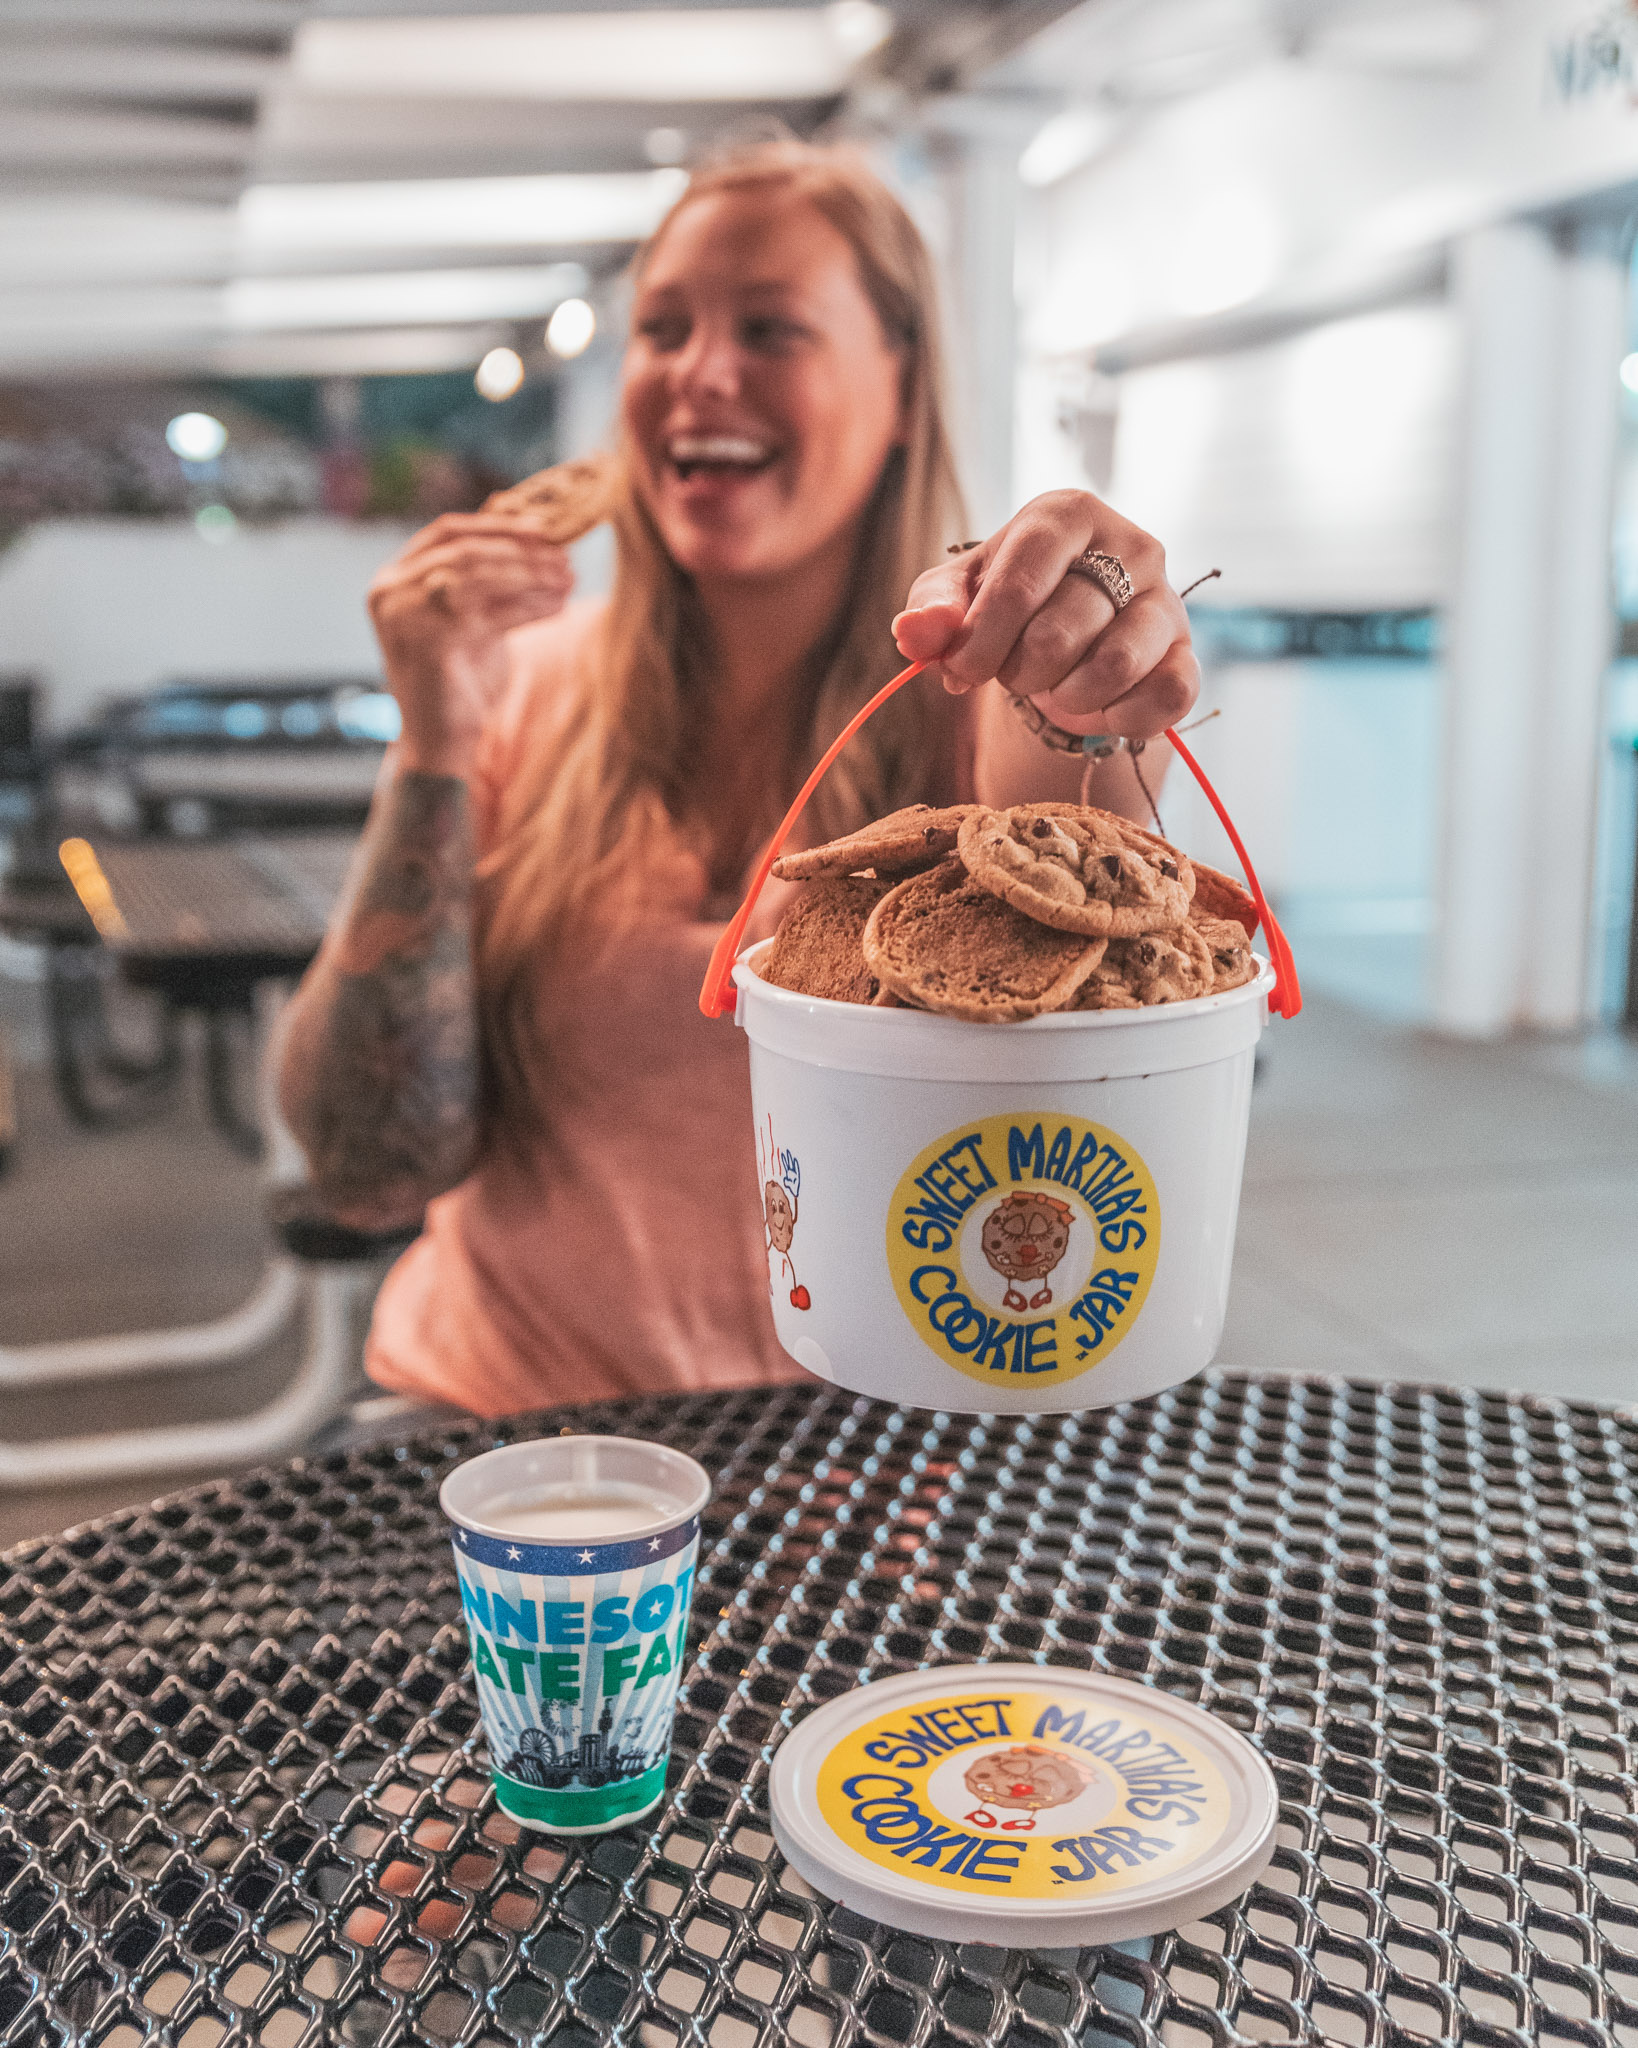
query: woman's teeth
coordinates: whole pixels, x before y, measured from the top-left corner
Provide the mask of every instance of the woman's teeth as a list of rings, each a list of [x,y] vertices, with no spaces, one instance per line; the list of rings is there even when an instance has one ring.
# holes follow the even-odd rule
[[[668,456],[682,475],[701,467],[749,469],[760,468],[772,458],[773,450],[767,444],[745,437],[730,435],[674,436],[668,445]]]

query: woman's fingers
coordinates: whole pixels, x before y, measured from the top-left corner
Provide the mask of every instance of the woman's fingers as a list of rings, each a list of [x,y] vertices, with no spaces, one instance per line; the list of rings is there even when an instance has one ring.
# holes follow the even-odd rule
[[[1180,638],[1187,641],[1187,623],[1171,592],[1149,591],[1137,597],[1100,629],[1084,632],[1085,611],[1067,600],[1060,609],[1084,629],[1076,642],[1071,629],[1062,631],[1050,647],[1041,644],[1047,629],[1035,620],[1026,630],[998,680],[1017,694],[1030,695],[1049,718],[1085,731],[1099,728],[1083,723],[1128,694]],[[1050,605],[1041,620],[1050,620],[1055,607]]]
[[[1058,704],[1059,692],[1037,700],[1046,716],[1072,730],[1096,730],[1133,739],[1152,739],[1183,718],[1197,699],[1200,677],[1199,663],[1187,638],[1172,642],[1152,667],[1123,694],[1090,713],[1075,710],[1073,703]]]
[[[441,515],[416,532],[405,545],[398,559],[406,562],[429,550],[462,538],[475,537],[507,538],[531,542],[541,547],[556,547],[536,531],[516,518],[497,513],[478,513]]]

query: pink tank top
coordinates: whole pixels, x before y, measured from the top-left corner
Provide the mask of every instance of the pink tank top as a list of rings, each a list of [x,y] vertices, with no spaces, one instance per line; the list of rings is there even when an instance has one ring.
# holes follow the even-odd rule
[[[428,1206],[424,1232],[390,1271],[377,1299],[365,1362],[381,1385],[494,1417],[553,1403],[804,1378],[773,1330],[745,1040],[728,1019],[706,1020],[696,1002],[719,924],[707,919],[703,880],[695,912],[625,934],[595,968],[571,960],[550,962],[551,1131],[520,1148],[490,1145],[469,1178]],[[573,606],[558,618],[515,635],[516,676],[484,740],[473,792],[479,844],[486,845],[525,724],[551,714],[599,614],[595,606]],[[782,907],[777,892],[757,924],[770,930]]]

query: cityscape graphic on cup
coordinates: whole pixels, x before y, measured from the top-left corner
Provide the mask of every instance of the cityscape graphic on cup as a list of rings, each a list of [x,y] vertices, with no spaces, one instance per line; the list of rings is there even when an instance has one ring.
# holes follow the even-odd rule
[[[686,1652],[689,1608],[709,1480],[699,1465],[666,1447],[623,1439],[582,1437],[505,1447],[458,1468],[445,1482],[440,1499],[450,1522],[461,1597],[498,1803],[524,1824],[559,1833],[597,1833],[645,1814],[663,1798],[676,1698]],[[565,1540],[562,1530],[579,1515],[590,1532],[582,1541]],[[543,1541],[533,1531],[543,1523],[553,1540]]]

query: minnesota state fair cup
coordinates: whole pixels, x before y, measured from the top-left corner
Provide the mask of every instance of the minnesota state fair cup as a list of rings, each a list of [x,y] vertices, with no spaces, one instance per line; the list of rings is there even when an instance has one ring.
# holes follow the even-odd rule
[[[692,1459],[663,1445],[611,1437],[565,1436],[496,1449],[455,1469],[441,1487],[440,1504],[451,1525],[459,1586],[498,1803],[519,1822],[555,1834],[599,1834],[646,1814],[662,1801],[699,1544],[700,1516],[711,1494],[708,1476]]]

